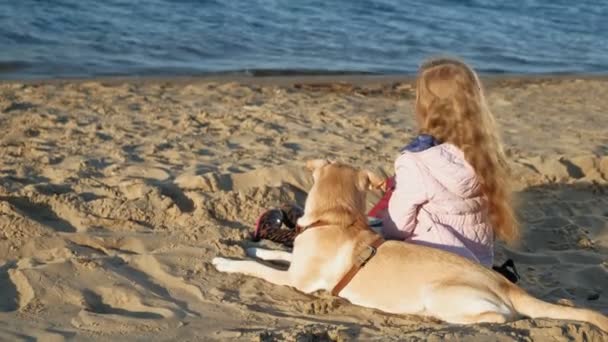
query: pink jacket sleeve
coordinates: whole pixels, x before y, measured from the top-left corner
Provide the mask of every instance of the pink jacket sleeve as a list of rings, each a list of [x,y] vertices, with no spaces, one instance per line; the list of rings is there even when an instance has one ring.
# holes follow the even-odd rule
[[[417,221],[418,208],[427,201],[427,195],[422,174],[413,156],[409,153],[405,153],[398,158],[395,163],[395,173],[396,187],[388,203],[388,216],[383,221],[383,234],[386,238],[403,240],[410,236],[414,231]]]

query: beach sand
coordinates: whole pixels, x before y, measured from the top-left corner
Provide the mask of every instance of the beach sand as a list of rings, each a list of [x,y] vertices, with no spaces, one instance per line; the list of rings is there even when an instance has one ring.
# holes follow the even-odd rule
[[[244,257],[243,247],[255,245],[247,239],[255,219],[264,209],[289,201],[303,202],[312,179],[302,165],[309,158],[329,157],[389,174],[398,151],[415,133],[412,111],[412,82],[375,78],[353,85],[327,80],[290,78],[275,82],[266,80],[147,80],[143,79],[0,83],[0,340],[47,341],[79,340],[114,341],[186,340],[303,341],[391,340],[432,341],[535,341],[608,340],[608,335],[585,323],[526,319],[502,325],[453,326],[414,316],[391,315],[349,304],[324,292],[308,295],[246,276],[218,273],[209,262],[215,256]],[[513,171],[524,237],[520,247],[497,246],[497,263],[513,257],[522,276],[521,286],[541,298],[608,312],[608,80],[562,77],[541,79],[495,79],[488,83],[488,101],[499,122]],[[370,193],[370,204],[380,194]]]

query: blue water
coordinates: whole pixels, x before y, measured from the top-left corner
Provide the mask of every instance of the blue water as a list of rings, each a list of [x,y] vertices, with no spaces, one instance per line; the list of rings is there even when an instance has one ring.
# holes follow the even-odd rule
[[[42,78],[120,75],[194,75],[214,73],[245,73],[259,75],[274,73],[310,72],[413,73],[423,58],[430,55],[451,54],[464,58],[482,72],[502,73],[605,73],[608,69],[608,0],[524,0],[502,1],[480,0],[431,0],[427,1],[403,0],[241,0],[0,0],[0,78]]]

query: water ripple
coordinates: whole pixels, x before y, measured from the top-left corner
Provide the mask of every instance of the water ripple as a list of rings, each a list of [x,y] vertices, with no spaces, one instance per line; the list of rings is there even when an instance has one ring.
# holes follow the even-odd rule
[[[153,0],[141,1],[119,0],[22,0],[18,1],[0,1],[0,78],[85,77],[99,75],[174,75],[246,71],[262,73],[288,71],[320,71],[382,73],[413,73],[422,59],[433,54],[456,54],[465,58],[481,71],[503,73],[602,73],[608,71],[608,3],[602,0],[565,1],[533,0],[502,2],[487,0],[433,0],[427,1],[369,0],[331,1],[313,0],[291,1],[267,0],[232,1],[208,0]]]

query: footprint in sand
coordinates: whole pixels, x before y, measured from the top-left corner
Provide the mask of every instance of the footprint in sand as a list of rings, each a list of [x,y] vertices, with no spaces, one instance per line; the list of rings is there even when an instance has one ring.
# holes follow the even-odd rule
[[[113,286],[99,288],[94,290],[86,289],[82,292],[82,301],[85,306],[72,321],[72,325],[80,329],[104,333],[124,333],[136,331],[154,331],[181,326],[180,318],[183,316],[176,307],[168,303],[163,303],[158,299],[153,297],[145,299],[138,291],[129,288]]]
[[[169,180],[165,181],[161,181],[153,179],[140,178],[138,179],[130,179],[122,182],[119,186],[121,193],[129,200],[136,200],[147,197],[153,206],[161,210],[165,210],[174,205],[178,208],[180,213],[191,213],[195,208],[194,203],[184,192],[180,187]]]
[[[18,309],[18,294],[17,289],[15,285],[11,279],[8,272],[13,265],[8,265],[4,264],[0,270],[0,289],[3,289],[0,293],[0,312],[10,312],[14,311]]]
[[[52,229],[58,232],[76,232],[78,229],[69,221],[59,216],[58,214],[50,205],[42,203],[36,203],[25,197],[13,197],[9,196],[7,197],[0,197],[0,200],[8,202],[12,207],[12,209],[20,215],[26,218],[34,221]]]
[[[200,289],[196,286],[186,283],[182,278],[176,277],[163,270],[163,268],[159,262],[151,255],[131,255],[125,257],[133,266],[138,268],[157,282],[170,289],[176,289],[184,292],[202,301],[205,299]]]
[[[584,155],[571,158],[561,157],[554,157],[550,158],[538,157],[531,158],[523,163],[547,179],[558,182],[568,182],[574,180],[599,181],[605,181],[607,176],[603,166],[603,160],[593,155]]]
[[[86,310],[92,312],[99,314],[115,315],[119,315],[132,318],[145,319],[159,319],[175,317],[175,313],[168,309],[150,306],[142,303],[141,297],[134,291],[130,291],[115,287],[110,288],[102,288],[95,291],[86,288],[82,293],[83,299],[86,305]]]
[[[0,267],[0,289],[2,290],[0,293],[0,312],[10,312],[18,310],[28,305],[30,301],[34,298],[34,292],[29,282],[20,270],[16,269],[16,264],[6,264]]]
[[[290,184],[298,188],[307,189],[310,187],[312,178],[309,171],[302,165],[290,165],[286,166],[263,168],[241,173],[227,173],[223,174],[213,173],[208,173],[201,175],[197,174],[195,170],[191,170],[176,177],[175,183],[183,189],[188,190],[200,190],[208,192],[215,192],[246,191],[256,188],[271,187],[278,187],[284,184]]]

